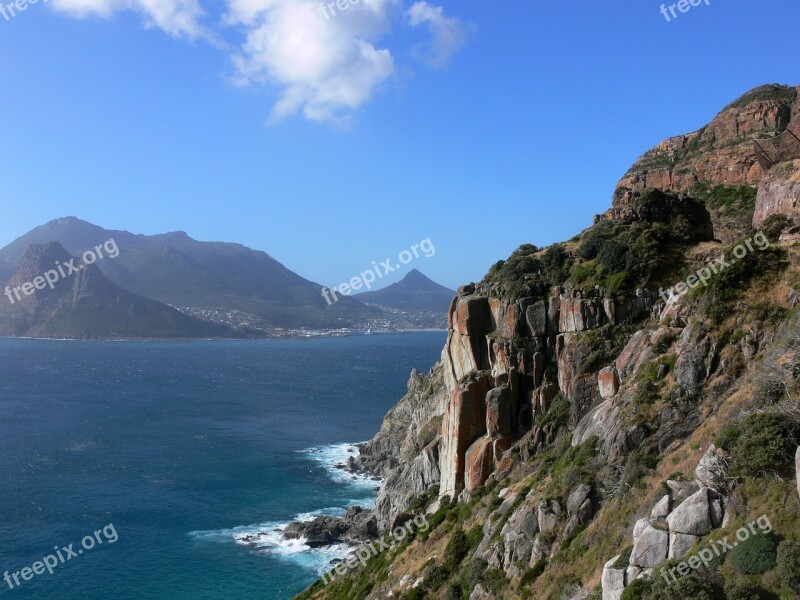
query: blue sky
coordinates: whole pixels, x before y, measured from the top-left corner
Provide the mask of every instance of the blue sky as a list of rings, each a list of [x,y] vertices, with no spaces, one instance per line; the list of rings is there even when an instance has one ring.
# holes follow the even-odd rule
[[[362,0],[327,20],[310,0],[43,0],[6,21],[0,16],[0,135],[0,246],[50,219],[72,214],[105,227],[149,234],[183,229],[196,239],[238,242],[267,252],[303,276],[326,285],[336,284],[428,237],[438,252],[411,264],[448,287],[481,278],[489,266],[525,242],[543,245],[572,237],[609,205],[614,185],[638,155],[666,137],[697,129],[743,92],[764,83],[800,84],[796,25],[800,20],[798,0],[710,0],[667,23],[656,0],[562,3],[515,0],[488,2]]]

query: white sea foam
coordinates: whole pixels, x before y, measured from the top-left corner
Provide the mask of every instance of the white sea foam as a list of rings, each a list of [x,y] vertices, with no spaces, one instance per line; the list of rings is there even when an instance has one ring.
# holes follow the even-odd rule
[[[357,458],[360,452],[356,444],[332,444],[319,447],[314,447],[300,451],[325,469],[329,476],[337,483],[354,485],[363,488],[374,488],[381,484],[380,480],[368,475],[351,472],[341,467],[347,464],[350,457]]]
[[[319,548],[308,547],[306,538],[290,540],[283,538],[284,529],[293,521],[308,522],[320,516],[345,516],[348,507],[359,506],[366,508],[373,508],[377,497],[376,493],[365,497],[351,499],[345,507],[328,507],[298,514],[289,522],[268,522],[225,529],[189,532],[189,537],[198,543],[227,543],[245,546],[256,552],[270,555],[316,572],[321,575],[331,568],[331,562],[336,559],[344,560],[354,552],[354,547],[344,544],[336,544]],[[298,451],[323,468],[335,483],[355,486],[357,494],[368,489],[373,490],[380,485],[381,481],[370,476],[350,472],[339,467],[348,463],[348,458],[359,456],[358,444],[334,444]]]
[[[190,538],[199,543],[230,543],[245,546],[259,553],[269,554],[274,557],[315,571],[321,575],[331,568],[331,562],[336,559],[346,559],[355,549],[345,544],[336,544],[320,548],[309,548],[306,538],[288,539],[283,538],[284,529],[292,522],[268,522],[263,523],[225,529],[189,532]],[[309,520],[310,513],[297,515],[296,520]],[[343,509],[323,509],[328,510],[345,512]],[[314,511],[320,515],[329,513],[320,511]]]

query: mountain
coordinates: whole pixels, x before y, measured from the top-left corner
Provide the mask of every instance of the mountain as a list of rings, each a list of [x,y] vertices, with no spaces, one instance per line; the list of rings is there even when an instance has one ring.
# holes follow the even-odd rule
[[[362,302],[388,308],[398,309],[407,313],[430,315],[435,322],[440,325],[444,323],[447,311],[451,301],[455,297],[455,292],[431,280],[419,271],[415,269],[410,272],[400,281],[380,290],[365,292],[353,296]]]
[[[772,164],[791,159],[800,147],[800,87],[771,84],[754,89],[724,108],[709,124],[694,132],[665,140],[639,158],[618,183],[613,205],[608,214],[623,210],[632,194],[650,188],[674,194],[688,194],[705,201],[709,208],[718,238],[728,244],[748,231],[756,187]],[[750,194],[730,194],[737,188]]]
[[[644,154],[670,161],[639,161],[622,181],[610,210],[569,241],[542,248],[527,243],[493,266],[482,281],[462,286],[448,313],[449,330],[441,361],[427,374],[412,373],[407,393],[385,418],[380,432],[345,466],[383,479],[379,497],[369,515],[382,537],[299,595],[297,600],[376,599],[519,600],[530,598],[577,600],[727,600],[800,597],[800,263],[798,192],[800,147],[781,140],[768,161],[752,150],[754,129],[781,135],[799,126],[794,88],[766,86],[745,94],[703,130],[697,146],[674,141]],[[302,526],[319,534],[332,526],[318,521]]]
[[[119,248],[119,254],[116,258],[97,261],[96,265],[110,281],[135,294],[173,306],[197,309],[216,309],[254,316],[272,327],[321,327],[336,328],[361,323],[382,313],[346,296],[329,306],[321,294],[322,287],[299,276],[265,253],[238,244],[195,241],[182,231],[152,236],[135,235],[126,231],[107,230],[72,216],[55,220],[34,229],[0,250],[0,281],[7,278],[17,269],[28,245],[57,242],[75,256],[113,239]]]
[[[241,334],[229,328],[190,317],[162,303],[144,298],[124,290],[107,279],[95,265],[86,265],[71,255],[58,243],[52,242],[45,245],[30,245],[20,260],[17,269],[6,282],[4,297],[0,299],[0,335],[52,338],[92,339],[173,338],[241,338]]]

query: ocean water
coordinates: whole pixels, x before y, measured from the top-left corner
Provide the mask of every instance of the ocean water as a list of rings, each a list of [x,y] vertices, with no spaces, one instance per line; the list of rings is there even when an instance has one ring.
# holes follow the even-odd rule
[[[317,514],[342,514],[348,506],[374,503],[376,482],[344,473],[333,466],[355,451],[351,443],[367,440],[378,430],[384,413],[403,395],[411,368],[427,371],[439,357],[445,333],[421,333],[310,340],[273,340],[238,342],[97,342],[0,340],[0,574],[8,573],[12,586],[0,580],[0,596],[23,599],[158,600],[288,599],[308,585],[341,548],[311,551],[302,543],[282,541],[279,530],[294,519],[308,519]],[[51,575],[42,564],[36,569],[43,574],[21,571],[51,554],[57,563]]]

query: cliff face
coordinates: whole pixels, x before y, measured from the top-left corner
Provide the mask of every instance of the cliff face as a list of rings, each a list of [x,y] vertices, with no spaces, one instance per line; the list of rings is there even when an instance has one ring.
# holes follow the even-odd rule
[[[443,356],[447,398],[442,426],[441,475],[440,494],[456,498],[464,489],[468,494],[485,483],[491,474],[510,468],[514,453],[505,454],[513,445],[516,453],[535,453],[554,441],[560,424],[543,420],[556,399],[565,403],[569,422],[573,428],[593,409],[614,395],[620,376],[616,365],[587,365],[587,360],[595,350],[586,333],[619,324],[629,315],[640,312],[648,313],[656,302],[653,294],[638,289],[633,297],[623,300],[605,298],[603,290],[553,289],[547,298],[523,298],[513,302],[493,296],[490,286],[462,288],[450,311],[451,328]],[[618,368],[624,375],[629,368],[630,358],[622,357]]]
[[[770,85],[753,90],[720,112],[707,126],[695,132],[667,139],[640,157],[618,184],[618,188],[637,190],[652,188],[677,192],[689,192],[697,183],[704,182],[716,185],[757,185],[766,173],[759,161],[754,140],[776,136],[790,127],[800,129],[800,103],[798,99],[798,88]]]
[[[689,151],[698,142],[672,140],[645,156],[671,151],[675,162],[692,166],[692,177],[640,161],[622,182],[610,211],[575,239],[543,249],[527,244],[493,267],[482,282],[461,287],[448,312],[449,335],[440,362],[428,376],[413,375],[407,395],[385,420],[381,433],[363,450],[363,464],[387,469],[377,511],[383,528],[425,511],[431,529],[403,542],[399,550],[374,560],[337,583],[310,588],[301,598],[377,598],[470,600],[517,599],[620,600],[627,587],[629,599],[660,600],[683,598],[742,598],[736,586],[753,585],[746,567],[714,565],[670,589],[660,584],[660,568],[674,565],[708,536],[735,535],[739,526],[768,513],[778,535],[800,547],[800,483],[795,481],[800,463],[800,283],[800,249],[790,244],[757,245],[742,254],[741,233],[750,243],[760,238],[749,228],[782,213],[795,226],[800,224],[795,195],[797,164],[780,163],[763,170],[756,155],[745,155],[752,135],[784,129],[797,115],[796,89],[767,86],[746,95],[695,136],[707,145],[703,156]],[[745,597],[800,593],[767,564],[767,573]],[[697,200],[684,193],[699,181],[740,187],[703,187]],[[737,244],[719,243],[720,226]],[[701,285],[697,273],[705,267],[709,278]],[[756,207],[754,183],[762,182]]]
[[[759,186],[755,210],[753,218],[753,228],[760,229],[771,215],[784,214],[792,223],[795,229],[800,223],[800,160],[794,160],[777,165],[771,169]],[[798,239],[798,231],[787,232],[787,239]]]

